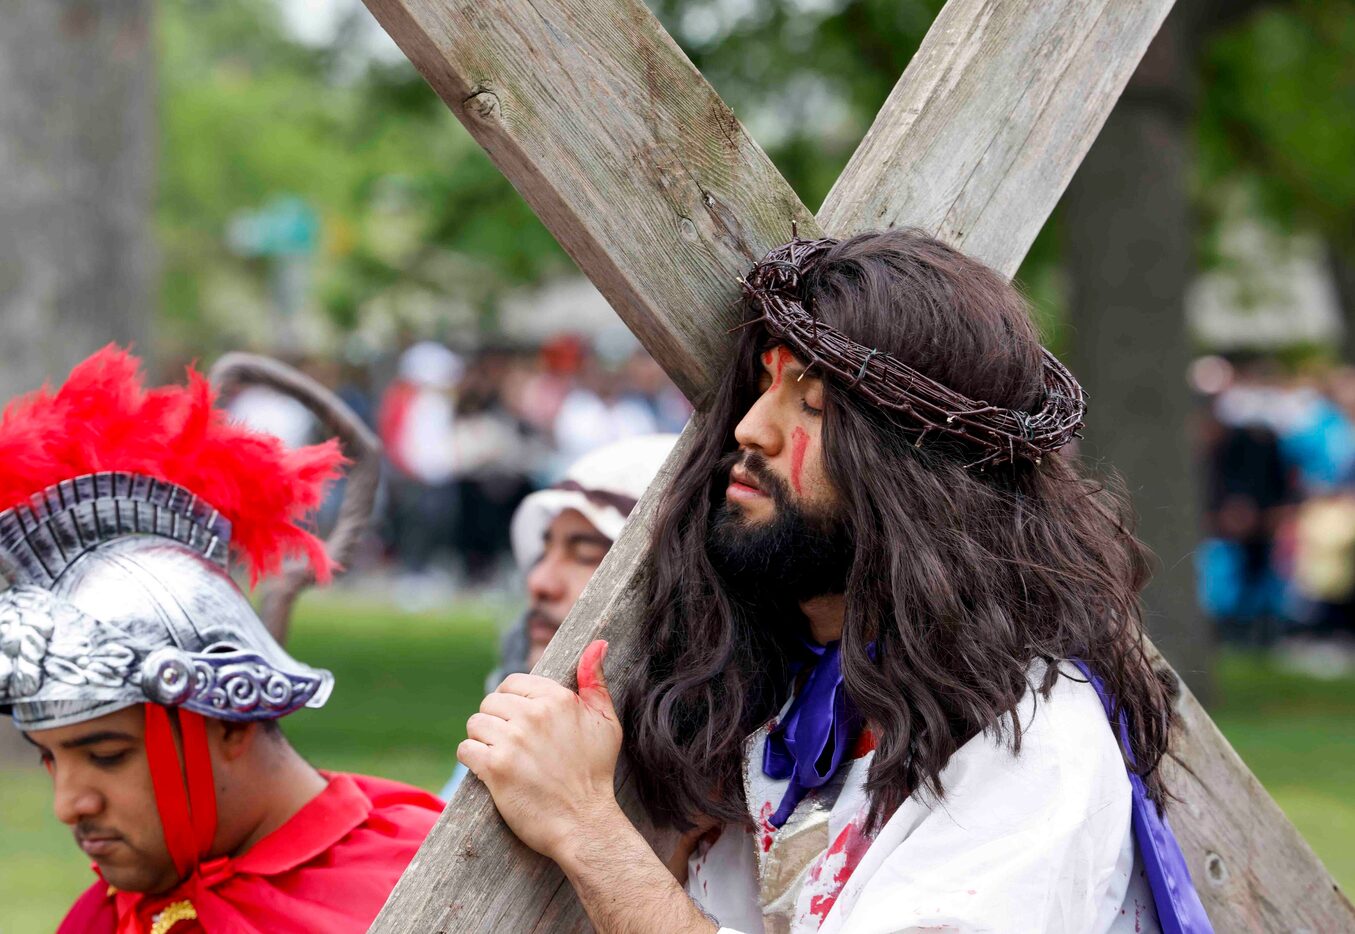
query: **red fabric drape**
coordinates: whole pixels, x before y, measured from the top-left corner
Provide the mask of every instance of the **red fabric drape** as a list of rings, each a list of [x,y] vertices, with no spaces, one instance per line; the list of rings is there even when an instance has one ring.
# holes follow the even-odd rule
[[[363,934],[438,816],[443,802],[425,792],[396,782],[356,775],[324,773],[329,785],[283,825],[239,857],[222,857],[202,862],[195,873],[170,892],[154,896],[131,893],[110,894],[107,885],[99,881],[77,900],[58,934],[146,934],[155,915],[167,905],[186,900],[192,903],[198,919],[173,925],[169,934]]]

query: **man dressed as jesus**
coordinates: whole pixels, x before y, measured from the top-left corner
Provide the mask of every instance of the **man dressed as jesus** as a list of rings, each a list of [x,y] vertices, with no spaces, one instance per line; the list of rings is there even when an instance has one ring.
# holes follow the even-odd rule
[[[600,932],[1103,932],[1211,930],[1163,812],[1169,798],[1159,768],[1172,736],[1171,687],[1151,667],[1138,598],[1149,568],[1124,499],[1088,480],[1059,452],[1080,428],[1086,401],[1076,381],[1040,344],[1020,292],[995,272],[920,233],[893,231],[837,240],[791,241],[757,264],[743,283],[750,316],[701,432],[669,488],[656,519],[640,663],[614,707],[601,670],[607,645],[593,642],[580,661],[578,694],[544,678],[514,674],[472,716],[458,757],[486,783],[504,820],[525,843],[559,863]],[[624,742],[642,801],[655,822],[684,831],[678,854],[665,866],[620,811],[613,790],[615,765]]]

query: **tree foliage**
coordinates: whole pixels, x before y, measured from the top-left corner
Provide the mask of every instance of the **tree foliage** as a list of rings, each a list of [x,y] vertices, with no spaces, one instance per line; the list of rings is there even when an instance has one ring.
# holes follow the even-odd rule
[[[1219,193],[1244,190],[1256,212],[1284,228],[1317,231],[1355,259],[1355,124],[1355,4],[1345,0],[1293,0],[1265,5],[1242,22],[1214,36],[1206,46],[1202,63],[1203,102],[1201,107],[1199,188],[1201,205],[1211,218],[1220,212]]]
[[[359,51],[350,28],[327,47],[313,48],[288,37],[275,0],[160,0],[159,28],[162,136],[159,224],[164,254],[162,305],[171,343],[193,353],[256,339],[240,309],[269,303],[267,263],[231,254],[224,236],[232,217],[281,195],[300,195],[323,217],[324,238],[314,268],[312,300],[339,334],[363,327],[373,312],[427,329],[457,308],[487,317],[504,290],[569,270],[569,261],[533,214],[407,62],[374,60]],[[1224,29],[1213,30],[1203,48],[1197,196],[1205,244],[1223,213],[1222,192],[1246,191],[1251,211],[1291,228],[1317,230],[1355,257],[1355,172],[1355,4],[1350,0],[1292,0],[1265,4]],[[651,0],[657,14],[811,207],[823,199],[940,10],[943,0]],[[1047,317],[1057,317],[1060,250],[1054,223],[1038,240],[1019,276]]]
[[[522,200],[411,68],[358,57],[343,33],[332,47],[311,48],[287,36],[275,0],[161,0],[158,25],[162,139],[158,220],[164,264],[162,302],[166,345],[187,355],[268,339],[257,311],[270,303],[267,261],[235,256],[225,235],[235,214],[260,207],[280,196],[300,196],[320,214],[324,231],[314,270],[312,299],[341,333],[359,327],[364,311],[378,304],[397,319],[410,304],[436,319],[445,302],[482,311],[504,289],[568,267],[564,255]]]

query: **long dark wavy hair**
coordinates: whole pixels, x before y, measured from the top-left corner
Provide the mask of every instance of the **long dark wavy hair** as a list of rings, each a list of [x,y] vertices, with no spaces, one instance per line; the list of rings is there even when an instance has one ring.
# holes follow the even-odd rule
[[[941,771],[962,743],[988,730],[1019,752],[1022,728],[1016,713],[1034,660],[1082,659],[1103,681],[1127,717],[1133,765],[1160,806],[1166,795],[1158,769],[1171,729],[1171,680],[1155,672],[1147,655],[1139,594],[1149,575],[1149,554],[1132,533],[1132,512],[1122,492],[1084,478],[1070,460],[1058,454],[978,472],[964,467],[974,457],[956,441],[926,439],[916,447],[917,432],[829,379],[826,383],[821,450],[853,547],[847,578],[841,652],[846,691],[875,736],[876,747],[867,782],[870,827],[877,827],[913,792],[943,797]],[[742,776],[745,739],[777,711],[791,689],[788,663],[805,623],[798,607],[770,594],[752,604],[723,583],[707,552],[707,530],[723,497],[735,426],[756,400],[766,333],[747,327],[708,412],[699,439],[668,490],[656,520],[641,669],[629,682],[622,705],[626,742],[642,800],[657,823],[685,829],[704,819],[748,823]],[[860,235],[836,245],[803,284],[808,308],[858,342],[890,354],[952,389],[996,405],[1035,411],[1043,393],[1039,338],[1021,293],[999,274],[922,233],[898,230]],[[1037,689],[1046,698],[1061,673],[1050,663]]]

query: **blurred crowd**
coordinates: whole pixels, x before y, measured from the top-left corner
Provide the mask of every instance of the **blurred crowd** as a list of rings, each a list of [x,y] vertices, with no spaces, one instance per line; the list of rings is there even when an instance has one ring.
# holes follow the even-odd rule
[[[386,362],[344,367],[327,360],[300,361],[301,367],[340,395],[381,436],[387,461],[378,540],[367,560],[394,573],[396,598],[409,607],[429,606],[452,590],[508,587],[514,571],[509,537],[510,517],[525,495],[553,484],[584,455],[621,439],[682,430],[691,406],[638,344],[566,336],[531,346],[503,345],[462,353],[434,341],[414,342]],[[1355,368],[1301,371],[1263,355],[1201,356],[1189,374],[1201,400],[1196,438],[1202,483],[1202,535],[1196,557],[1201,605],[1224,640],[1266,646],[1321,645],[1310,665],[1355,666]],[[296,446],[317,439],[319,425],[299,402],[255,386],[229,400],[232,413]],[[331,522],[342,487],[321,519]]]
[[[1214,357],[1197,359],[1190,375],[1202,401],[1199,440],[1203,482],[1204,538],[1196,554],[1201,606],[1216,620],[1223,639],[1256,644],[1322,645],[1312,663],[1349,666],[1355,635],[1355,368],[1335,368],[1317,373],[1297,372],[1266,356]]]
[[[409,607],[427,606],[452,589],[502,588],[513,571],[509,535],[510,517],[525,495],[558,481],[578,458],[607,444],[630,437],[680,431],[691,414],[691,406],[654,361],[634,341],[591,340],[567,334],[537,346],[501,345],[461,353],[433,340],[413,343],[387,364],[343,367],[319,359],[293,362],[335,392],[375,429],[384,444],[386,468],[380,507],[379,553],[367,558],[390,569],[397,577],[396,598]],[[226,402],[233,415],[296,446],[318,439],[319,425],[299,402],[263,387],[250,387]],[[331,522],[343,490],[338,488],[321,518],[322,528]]]

